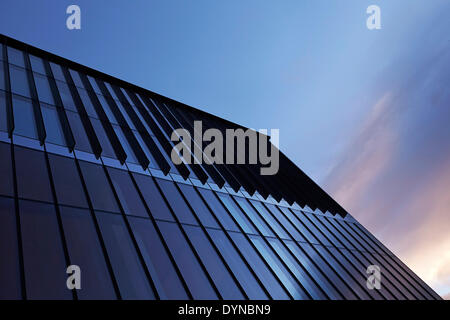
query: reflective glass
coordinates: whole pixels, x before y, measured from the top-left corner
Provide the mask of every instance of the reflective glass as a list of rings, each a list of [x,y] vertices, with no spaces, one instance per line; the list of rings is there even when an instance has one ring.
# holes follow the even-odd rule
[[[134,130],[132,131],[138,142],[144,152],[146,156],[150,162],[149,167],[158,169],[159,167],[151,152],[142,138],[139,132]]]
[[[33,55],[29,55],[32,69],[35,72],[37,72],[44,75],[46,74],[46,71],[42,59]]]
[[[71,69],[69,69],[69,72],[71,76],[73,81],[77,87],[81,88],[85,88],[84,87],[83,83],[78,72]]]
[[[6,100],[6,96],[4,92],[0,90],[0,131],[8,132],[7,117]]]
[[[58,113],[55,107],[45,104],[41,103],[41,110],[43,118],[46,131],[46,142],[48,142],[59,145],[66,145],[63,131]]]
[[[14,128],[14,133],[23,136],[36,139],[38,138],[34,113],[33,106],[31,100],[15,95],[13,95],[12,102],[13,102]]]
[[[218,192],[217,194],[225,206],[237,222],[241,227],[245,233],[248,233],[257,234],[257,232],[250,222],[232,199],[230,195]]]
[[[56,80],[56,82],[58,89],[63,105],[64,108],[74,112],[78,112],[68,85],[64,82],[63,82]]]
[[[31,97],[30,89],[26,70],[12,65],[10,65],[10,71],[11,91],[14,93],[27,97]]]
[[[205,227],[219,228],[219,227],[211,213],[203,201],[195,190],[193,186],[188,185],[181,183],[178,186],[186,199],[187,199],[190,205],[201,222]]]
[[[96,111],[92,101],[91,100],[86,90],[79,88],[77,88],[79,95],[82,101],[84,107],[86,111],[89,116],[97,119],[99,118]]]
[[[292,210],[295,214],[304,225],[307,230],[311,233],[318,239],[319,239],[320,243],[327,246],[331,246],[331,244],[328,240],[316,226],[312,224],[310,220],[308,219],[308,215],[313,215],[311,214],[307,214],[302,212],[298,210]],[[306,233],[306,229],[301,229],[305,230]]]
[[[244,297],[239,289],[217,253],[212,246],[210,242],[200,227],[190,226],[185,225],[183,228],[191,241],[197,253],[204,265],[221,295],[223,299],[235,299],[237,300],[244,299]]]
[[[8,55],[8,62],[15,65],[25,68],[25,64],[24,55],[22,51],[16,49],[11,47],[7,47]]]
[[[19,197],[35,200],[53,202],[53,198],[51,190],[45,157],[43,152],[15,146],[14,148],[15,154],[16,170],[18,193]]]
[[[102,148],[102,156],[106,156],[107,157],[116,159],[116,156],[113,148],[104,128],[103,125],[100,120],[92,118],[89,118]]]
[[[178,266],[178,267],[192,294],[195,299],[216,299],[218,298],[208,279],[181,232],[177,224],[168,222],[164,222],[158,221],[157,223],[166,242]]]
[[[27,298],[32,299],[72,299],[72,292],[68,290],[66,285],[67,277],[66,271],[67,265],[64,256],[55,210],[53,205],[38,202],[21,200],[19,204],[23,253],[23,257],[25,272],[25,281]]]
[[[246,199],[241,197],[235,196],[237,197],[233,197],[238,203],[239,205],[242,209],[256,226],[260,233],[265,236],[269,236],[274,237],[274,233],[270,230],[269,226],[263,221],[259,215]]]
[[[58,80],[66,82],[66,80],[64,76],[63,72],[60,65],[59,67],[59,65],[52,62],[50,62],[51,69],[53,74],[53,77]]]
[[[138,163],[137,159],[134,152],[125,135],[121,127],[117,126],[118,125],[113,125],[113,128],[124,150],[127,155],[126,161],[130,163]]]
[[[152,223],[149,219],[145,219],[134,217],[129,217],[130,224],[135,238],[157,291],[161,299],[189,299],[181,281]]]
[[[97,97],[102,107],[105,112],[108,119],[111,123],[118,124],[118,122],[113,113],[109,104],[106,99],[102,96],[101,95],[97,95]]]
[[[89,140],[85,131],[79,115],[78,114],[73,112],[67,111],[66,113],[71,129],[73,135],[75,140],[75,149],[90,153],[92,153],[92,150],[90,145]]]
[[[101,90],[97,84],[96,80],[90,76],[87,76],[88,79],[93,89],[96,93],[101,95],[103,94]]]
[[[262,202],[254,200],[249,200],[256,209],[262,216],[267,223],[269,225],[273,228],[279,238],[288,239],[290,238],[278,222],[265,207]]]
[[[60,209],[66,242],[71,263],[80,267],[82,278],[82,289],[77,291],[77,295],[79,299],[116,299],[114,289],[97,234],[92,217],[89,210],[61,206]]]
[[[51,89],[48,78],[42,75],[35,73],[33,73],[36,87],[39,100],[46,103],[50,104],[55,105],[55,103]]]
[[[5,85],[6,85],[5,81],[4,64],[3,62],[0,62],[0,90],[6,90]]]
[[[297,232],[298,230],[301,234],[300,235],[302,239],[301,241],[307,241],[304,239],[306,239],[311,243],[319,243],[318,241],[313,234],[312,235],[306,227],[301,223],[297,216],[294,215],[289,209],[284,207],[278,206],[277,208],[282,212],[280,216],[284,214],[284,215],[294,227]],[[270,208],[272,205],[267,206]],[[273,207],[274,209],[276,207],[274,205]],[[296,241],[299,241],[299,240],[296,239]]]
[[[123,299],[154,299],[155,297],[149,282],[125,224],[122,215],[100,212],[95,212],[98,220],[100,228],[105,244],[119,288],[120,293]]]
[[[0,259],[0,299],[21,299],[21,285],[17,231],[15,208],[13,199],[2,197],[0,197],[0,255],[3,259]]]
[[[216,217],[221,223],[226,230],[236,231],[240,231],[239,229],[228,213],[220,202],[216,197],[213,191],[207,189],[199,188],[197,189],[213,213]]]
[[[0,183],[0,195],[14,196],[13,178],[12,171],[11,145],[4,143],[0,142],[0,178],[1,176]]]

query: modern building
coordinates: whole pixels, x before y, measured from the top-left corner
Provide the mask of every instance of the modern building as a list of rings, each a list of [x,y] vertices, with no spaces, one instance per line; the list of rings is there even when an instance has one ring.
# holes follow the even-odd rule
[[[277,174],[264,176],[258,172],[262,165],[186,164],[174,165],[170,156],[174,143],[170,138],[174,129],[183,128],[192,131],[194,120],[201,120],[204,127],[222,130],[241,126],[7,37],[0,35],[0,299],[441,299],[438,295],[391,252],[288,159],[280,152],[280,168]],[[67,289],[72,264],[81,268],[81,289]],[[368,284],[376,284],[376,266],[380,268],[380,289],[370,289]]]

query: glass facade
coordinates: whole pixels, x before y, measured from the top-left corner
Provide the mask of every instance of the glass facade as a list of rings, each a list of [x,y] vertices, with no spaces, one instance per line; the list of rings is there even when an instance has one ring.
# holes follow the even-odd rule
[[[291,201],[297,196],[280,187],[284,175],[264,182],[257,181],[251,169],[242,167],[175,165],[170,161],[170,151],[173,145],[167,130],[182,125],[189,129],[194,118],[206,119],[204,115],[110,77],[31,48],[3,46],[1,52],[0,81],[0,299],[343,299],[440,299],[438,295],[422,281],[360,224],[312,186],[303,201]],[[382,285],[380,290],[368,290],[366,269],[370,264],[381,267]],[[80,266],[82,290],[69,290],[66,286],[68,265]],[[284,199],[276,199],[276,194],[282,195]],[[316,192],[318,196],[307,198]]]

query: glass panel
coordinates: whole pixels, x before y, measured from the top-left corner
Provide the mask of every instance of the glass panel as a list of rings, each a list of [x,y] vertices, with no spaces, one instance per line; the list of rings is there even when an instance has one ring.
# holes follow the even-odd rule
[[[38,138],[35,119],[33,107],[31,100],[24,98],[19,96],[13,95],[13,111],[15,128],[14,129],[14,133],[20,135],[35,139]]]
[[[278,208],[284,215],[295,228],[297,230],[302,233],[301,234],[302,240],[300,241],[306,241],[305,238],[311,243],[319,243],[315,236],[309,232],[309,230],[305,228],[305,227],[300,221],[297,216],[294,215],[288,208],[282,207],[277,207],[273,206],[273,208]],[[272,208],[272,204],[267,207]],[[281,213],[280,216],[282,215]],[[298,241],[300,240],[295,240]]]
[[[58,89],[63,105],[64,108],[74,112],[78,112],[78,111],[74,102],[68,85],[65,83],[57,80],[56,82]]]
[[[344,247],[350,249],[355,249],[351,243],[342,235],[336,227],[331,224],[329,220],[331,220],[334,218],[329,218],[322,216],[317,216],[317,219],[320,220],[325,227],[327,227],[331,234],[335,235],[335,236]]]
[[[48,78],[39,74],[35,73],[33,73],[38,96],[39,100],[46,103],[50,104],[55,105],[55,103],[49,82]]]
[[[148,218],[149,217],[145,208],[137,192],[129,175],[128,171],[121,170],[107,167],[107,169],[112,181],[116,192],[122,206],[126,214],[134,215]]]
[[[76,86],[80,88],[84,88],[84,86],[79,74],[79,73],[71,69],[69,69],[69,72]]]
[[[147,204],[153,217],[159,219],[171,221],[175,221],[170,211],[151,177],[143,175],[132,173],[133,176]]]
[[[249,237],[260,253],[287,289],[295,300],[299,299],[303,300],[310,299],[309,297],[303,289],[295,280],[288,271],[282,264],[278,258],[268,246],[264,242],[262,238],[258,236],[250,235]]]
[[[157,223],[166,242],[174,258],[183,277],[187,284],[190,291],[195,299],[216,299],[218,298],[204,272],[189,246],[186,240],[183,236],[177,224],[166,222],[162,222],[158,221]]]
[[[16,65],[25,68],[25,63],[24,56],[23,52],[11,47],[8,47],[8,62]]]
[[[292,210],[299,219],[305,226],[315,237],[319,239],[320,243],[326,246],[331,246],[331,244],[317,227],[310,222],[307,215],[311,215],[310,214],[306,214],[301,211],[296,210]]]
[[[89,163],[87,162],[81,161],[79,162],[83,175],[94,210],[101,210],[113,212],[120,212],[116,202],[108,180],[105,174],[103,167],[99,165]]]
[[[71,263],[80,267],[82,276],[82,289],[77,291],[77,295],[79,299],[116,299],[113,285],[104,257],[92,218],[88,210],[68,207],[60,207],[64,232]]]
[[[78,114],[73,112],[67,111],[67,115],[70,126],[75,140],[75,149],[90,153],[92,153],[92,151],[87,135],[85,131],[79,115]]]
[[[6,90],[5,85],[6,85],[5,82],[4,64],[3,62],[0,62],[0,90]]]
[[[102,107],[106,114],[108,119],[111,123],[118,124],[118,122],[113,113],[110,106],[107,101],[103,96],[99,95],[97,95],[97,97]]]
[[[19,196],[27,199],[38,200],[53,202],[53,198],[51,190],[45,157],[43,152],[15,146],[15,152],[16,170],[18,193]]]
[[[126,162],[133,163],[138,163],[138,162],[134,153],[130,145],[121,128],[122,127],[116,126],[118,125],[113,125],[113,128],[124,150],[127,155]]]
[[[35,72],[37,72],[41,74],[46,75],[46,71],[42,59],[33,55],[29,55],[32,69]]]
[[[220,252],[235,276],[243,288],[249,299],[264,300],[269,299],[249,269],[230,242],[223,231],[212,229],[207,229],[207,231]]]
[[[146,144],[143,140],[139,132],[137,131],[132,131],[136,138],[140,146],[144,152],[150,162],[149,167],[159,169],[159,167],[151,152],[148,148]]]
[[[52,62],[50,62],[51,69],[53,74],[53,77],[58,80],[66,82],[66,80],[64,76],[63,72],[60,66]]]
[[[257,234],[257,232],[250,222],[245,216],[232,199],[228,194],[224,194],[219,192],[217,194],[227,208],[228,210],[237,222],[241,227],[245,233],[248,233]]]
[[[20,274],[19,255],[17,234],[16,217],[14,205],[14,200],[9,198],[0,197],[0,255],[2,258],[0,261],[0,299],[21,299],[21,283]]]
[[[186,199],[188,199],[190,205],[201,222],[205,227],[219,228],[219,227],[211,213],[204,203],[203,201],[195,190],[193,186],[187,185],[180,183],[178,186]]]
[[[19,204],[21,228],[25,274],[25,279],[27,298],[32,299],[72,299],[72,292],[68,290],[66,285],[67,275],[65,271],[67,267],[61,242],[55,210],[53,205],[38,202],[21,200]]]
[[[284,300],[289,299],[289,297],[276,279],[247,240],[243,234],[234,232],[228,232],[235,244],[239,249],[245,257],[247,262],[252,268],[258,277],[261,282],[262,282],[273,299]]]
[[[0,60],[3,60],[4,59],[3,54],[3,46],[0,42]]]
[[[0,131],[8,132],[7,118],[6,99],[6,97],[5,92],[4,92],[0,90]]]
[[[89,116],[97,119],[99,118],[95,110],[95,108],[86,90],[79,88],[77,88],[79,95],[82,101],[84,107],[86,111]]]
[[[87,76],[88,79],[93,89],[96,93],[101,95],[103,94],[101,90],[97,84],[96,80],[90,76]]]
[[[116,159],[116,156],[113,148],[111,144],[104,128],[100,120],[92,118],[89,118],[102,148],[102,156],[106,156],[107,157]]]
[[[134,123],[133,123],[129,117],[127,111],[126,113],[125,108],[120,101],[115,101],[121,113],[125,119],[126,122],[131,129],[136,130]],[[149,133],[151,133],[150,131]],[[129,106],[128,107],[129,109]]]
[[[121,215],[99,212],[95,212],[98,220],[100,228],[105,244],[119,288],[122,299],[154,299],[155,297],[147,278],[137,253],[123,219]]]
[[[10,65],[10,71],[11,91],[20,95],[27,97],[31,97],[30,93],[30,89],[28,80],[26,70],[12,65]]]
[[[61,145],[65,146],[66,144],[65,139],[58,112],[53,106],[48,105],[41,103],[41,110],[43,118],[46,131],[46,141],[54,144]]]
[[[146,264],[148,270],[151,275],[154,284],[161,299],[189,299],[175,269],[153,225],[149,219],[130,217],[129,220],[135,238]]]
[[[299,281],[308,292],[313,299],[320,300],[327,298],[317,285],[314,282],[308,273],[302,268],[278,239],[268,238],[268,240],[274,251],[278,253],[280,257],[286,264]]]
[[[244,299],[244,297],[239,289],[217,253],[212,246],[210,242],[200,227],[190,226],[185,225],[183,228],[188,236],[200,258],[212,279],[216,287],[219,291],[223,299],[234,299],[239,300]]]
[[[160,179],[156,179],[157,182],[173,210],[175,214],[181,223],[184,223],[198,225],[198,223],[193,216],[191,211],[180,194],[176,188],[174,183],[170,181]]]
[[[86,198],[76,165],[74,160],[70,158],[49,154],[49,160],[56,192],[57,199],[59,204],[88,208],[88,206]]]
[[[238,203],[242,209],[253,222],[256,226],[262,235],[266,236],[270,236],[274,237],[275,236],[268,226],[267,225],[261,218],[258,214],[245,198],[239,197],[233,197]]]
[[[13,196],[14,194],[13,180],[12,171],[11,148],[11,144],[1,143],[0,141],[0,178],[1,176],[0,183],[0,194],[2,195]]]
[[[265,207],[260,201],[253,200],[249,200],[256,209],[262,216],[267,223],[267,224],[271,226],[280,238],[289,239],[289,237],[287,234],[278,222]]]
[[[224,229],[229,230],[236,231],[240,231],[239,229],[228,213],[216,197],[213,191],[207,189],[199,188],[197,189],[213,213],[223,226]]]

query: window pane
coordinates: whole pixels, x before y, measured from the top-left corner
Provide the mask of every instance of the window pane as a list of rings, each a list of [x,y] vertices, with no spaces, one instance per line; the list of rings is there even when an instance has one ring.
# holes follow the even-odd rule
[[[41,103],[41,110],[43,118],[46,131],[46,141],[54,144],[61,145],[65,146],[66,144],[63,131],[58,113],[58,111],[52,106]]]
[[[11,144],[1,143],[0,141],[0,178],[1,176],[0,183],[0,195],[14,196],[13,180],[12,171],[11,148]]]
[[[170,250],[195,300],[196,299],[217,299],[217,295],[215,293],[201,267],[189,246],[186,240],[183,236],[177,224],[168,222],[158,222],[157,223]]]
[[[4,67],[4,63],[2,62],[0,62],[0,90],[6,90],[5,85],[5,78]]]
[[[250,233],[257,234],[255,228],[251,225],[250,221],[246,218],[242,212],[234,202],[231,197],[227,194],[225,194],[218,192],[220,193],[217,193],[219,197],[227,208],[228,210],[238,223],[241,227],[245,233]]]
[[[326,238],[309,220],[307,216],[311,214],[306,214],[301,211],[297,210],[292,210],[299,219],[312,234],[318,239],[319,239],[320,243],[327,246],[331,246],[331,244]]]
[[[66,283],[67,277],[66,270],[67,266],[64,257],[55,210],[53,205],[38,202],[21,200],[19,204],[25,273],[25,279],[27,298],[32,299],[72,299],[71,291],[67,289]]]
[[[190,226],[183,226],[183,228],[187,234],[195,249],[211,277],[216,287],[219,291],[223,299],[244,299],[244,297],[239,289],[217,253],[211,245],[211,244],[200,227]]]
[[[116,125],[113,125],[113,128],[124,150],[127,155],[127,157],[126,161],[130,163],[137,163],[137,160],[135,155],[127,139],[124,134],[122,128]]]
[[[108,119],[111,123],[118,124],[118,122],[113,113],[110,106],[105,98],[101,95],[97,95],[97,99],[98,98],[101,105],[106,114]]]
[[[102,95],[102,91],[101,90],[97,84],[96,80],[90,76],[87,77],[94,91],[98,94]]]
[[[182,184],[178,184],[181,191],[189,202],[195,213],[200,220],[203,225],[207,227],[220,228],[216,222],[211,213],[195,190],[193,186]]]
[[[126,214],[135,215],[148,218],[149,217],[145,208],[137,192],[129,175],[128,171],[121,170],[107,167],[107,169],[112,181],[116,192],[122,206]]]
[[[269,271],[264,263],[242,233],[229,232],[229,234],[236,245],[245,257],[247,262],[252,268],[261,281],[264,285],[274,300],[275,299],[282,300],[289,299],[289,297],[270,271]]]
[[[82,276],[82,290],[77,290],[78,299],[116,299],[113,285],[100,244],[93,220],[88,210],[60,206],[63,226],[71,263],[80,267]]]
[[[212,191],[207,189],[199,188],[197,189],[213,212],[217,218],[221,223],[226,230],[239,231],[237,226],[231,218],[228,213]]]
[[[99,141],[102,148],[102,156],[106,156],[107,157],[116,159],[116,157],[112,146],[100,120],[92,118],[89,118],[94,129],[97,137]]]
[[[234,248],[231,243],[225,235],[223,231],[214,229],[207,229],[207,231],[211,237],[220,252],[226,261],[235,276],[238,280],[241,285],[249,298],[249,299],[264,300],[268,298],[259,284],[242,259],[238,254]]]
[[[33,73],[37,92],[39,100],[46,103],[50,104],[55,105],[55,103],[49,82],[48,78],[39,74]]]
[[[58,80],[63,81],[65,82],[66,80],[62,71],[61,66],[58,65],[52,62],[50,62],[51,70],[52,68],[53,77]]]
[[[262,215],[265,220],[274,230],[280,238],[289,239],[289,237],[287,234],[278,222],[265,207],[262,202],[254,200],[250,200],[250,201],[256,209]]]
[[[164,247],[161,242],[159,237],[152,223],[149,219],[130,217],[129,219],[134,235],[144,259],[148,270],[150,274],[161,299],[189,299],[175,269]]]
[[[14,205],[14,200],[9,198],[0,197],[0,255],[3,259],[0,259],[0,299],[21,299],[21,287],[20,272],[19,257],[16,222],[16,217]]]
[[[68,85],[65,83],[57,80],[56,82],[58,89],[63,105],[64,108],[74,112],[78,112],[74,102]]]
[[[151,177],[143,175],[132,173],[135,180],[148,206],[153,217],[159,219],[171,221],[175,221],[170,211]]]
[[[5,93],[4,92],[0,90],[0,131],[8,132],[7,118],[6,99]]]
[[[120,212],[115,200],[113,193],[102,166],[82,161],[79,162],[88,191],[92,203],[95,210],[101,210],[113,212]]]
[[[58,201],[59,204],[81,207],[87,208],[88,206],[76,165],[74,160],[70,158],[49,154],[49,160]]]
[[[92,148],[91,150],[90,144],[79,115],[78,114],[73,112],[67,111],[67,115],[70,126],[75,140],[75,149],[80,150],[86,152],[92,153]]]
[[[159,167],[151,152],[148,148],[146,144],[143,140],[139,132],[134,130],[132,131],[136,138],[139,144],[150,162],[149,167],[158,169]]]
[[[10,65],[10,71],[11,91],[20,95],[27,97],[31,97],[30,93],[30,89],[27,76],[26,70],[12,65]]]
[[[86,90],[79,88],[77,88],[79,95],[82,101],[84,107],[86,111],[89,116],[97,119],[99,118],[95,110],[95,108]]]
[[[18,95],[13,95],[13,107],[14,123],[15,125],[14,129],[14,133],[19,135],[24,136],[35,139],[38,137],[37,132],[35,119],[33,107],[31,100],[17,96]]]
[[[121,215],[99,212],[95,212],[98,219],[101,231],[117,282],[119,287],[120,293],[123,299],[154,299],[155,297],[149,283],[123,219]]]
[[[19,196],[27,199],[38,200],[53,202],[53,199],[50,187],[49,179],[45,157],[43,152],[15,146],[16,176],[17,176],[18,194]]]
[[[255,210],[249,203],[246,198],[238,197],[234,197],[234,198],[238,203],[242,209],[253,222],[256,226],[262,235],[266,236],[270,236],[274,237],[275,236],[268,226],[267,225],[261,218]]]
[[[181,223],[185,223],[199,225],[193,216],[191,211],[180,194],[176,188],[174,183],[170,181],[160,179],[156,179],[157,182],[173,210],[175,214]]]
[[[42,59],[33,55],[29,55],[32,69],[35,72],[37,72],[44,75],[46,74],[46,72]]]
[[[314,243],[319,244],[318,240],[314,236],[314,235],[310,233],[293,213],[287,208],[279,206],[268,205],[269,209],[273,212],[280,212],[279,215],[280,217],[287,218],[284,223],[286,227],[287,226],[291,225],[295,227],[295,232],[293,229],[289,230],[291,235],[295,236],[294,235],[297,230],[302,233],[300,235],[297,231],[297,236],[300,240],[295,237],[293,238],[297,241],[305,241],[306,238],[310,243]]]
[[[25,67],[25,63],[24,56],[23,52],[14,48],[10,47],[8,47],[8,62],[22,67]]]
[[[84,86],[79,74],[79,73],[71,69],[69,69],[69,72],[76,86],[80,88],[84,88]]]

